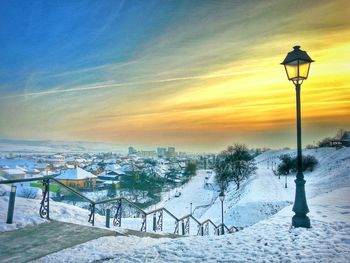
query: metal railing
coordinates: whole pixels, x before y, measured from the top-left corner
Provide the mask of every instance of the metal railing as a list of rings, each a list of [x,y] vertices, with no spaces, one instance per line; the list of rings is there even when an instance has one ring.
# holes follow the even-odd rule
[[[10,184],[35,181],[41,181],[43,185],[43,192],[42,199],[40,203],[39,213],[40,217],[50,220],[50,181],[52,181],[63,187],[75,195],[81,198],[85,201],[89,203],[89,211],[88,222],[95,226],[95,220],[96,206],[109,203],[111,208],[114,210],[113,221],[113,225],[120,227],[122,226],[122,212],[125,204],[137,210],[142,216],[142,224],[139,231],[147,231],[147,217],[151,215],[152,217],[152,229],[154,232],[163,231],[164,221],[164,214],[166,214],[174,220],[175,224],[173,234],[182,235],[190,235],[191,220],[194,222],[197,228],[197,234],[202,236],[210,234],[210,226],[212,226],[215,235],[221,235],[227,233],[233,233],[238,231],[238,228],[234,226],[229,227],[224,224],[217,225],[209,219],[201,222],[194,217],[193,214],[188,214],[180,218],[177,217],[164,207],[163,207],[149,211],[144,210],[125,197],[119,197],[96,201],[93,200],[83,195],[73,188],[65,184],[51,176],[43,176],[43,177],[8,180],[4,180],[0,181],[0,184]]]

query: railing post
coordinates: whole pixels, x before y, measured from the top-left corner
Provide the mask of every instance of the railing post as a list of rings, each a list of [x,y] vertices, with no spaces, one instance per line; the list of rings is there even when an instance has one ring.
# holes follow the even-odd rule
[[[47,195],[47,219],[50,219],[49,214],[50,211],[49,206],[49,199],[50,201],[49,194],[49,190],[50,192],[49,188],[50,184],[50,180],[48,179],[47,178],[47,183],[45,187],[46,187]]]
[[[13,220],[14,209],[16,193],[16,185],[13,184],[11,187],[11,190],[9,198],[8,208],[7,219],[6,223],[8,224],[12,224]]]
[[[43,218],[50,219],[49,216],[49,179],[43,179],[44,190],[40,208],[39,211],[40,217]]]
[[[175,229],[174,234],[177,234],[178,236],[179,232],[179,222],[177,219],[175,222]]]
[[[160,210],[159,215],[159,217],[157,223],[157,230],[158,230],[162,231],[163,229],[163,210]]]
[[[156,213],[153,213],[153,231],[156,232]]]
[[[147,214],[145,213],[142,215],[143,221],[141,228],[141,232],[142,231],[146,232],[147,230]]]
[[[187,217],[185,225],[185,234],[186,234],[190,235],[190,217]]]
[[[182,230],[182,235],[185,235],[185,224],[184,220],[182,220],[181,224],[182,228],[181,226]]]
[[[93,227],[94,225],[95,209],[95,205],[94,203],[90,203],[89,207],[90,211],[88,223],[89,221],[92,225]]]
[[[113,225],[116,226],[121,227],[121,223],[122,211],[122,200],[118,200],[116,207],[115,205],[113,206],[117,209],[116,210],[113,221]]]
[[[208,221],[205,225],[204,233],[203,234],[207,235],[211,234],[209,232],[209,223]]]
[[[109,228],[110,228],[110,214],[111,210],[110,209],[106,209],[106,227]]]

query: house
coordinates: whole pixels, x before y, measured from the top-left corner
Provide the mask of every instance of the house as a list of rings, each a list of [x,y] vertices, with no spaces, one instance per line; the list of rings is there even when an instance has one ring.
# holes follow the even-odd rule
[[[121,166],[114,164],[112,165],[110,165],[106,166],[105,171],[101,172],[103,173],[98,174],[98,179],[105,180],[119,180],[120,176],[125,175],[125,173],[122,168]]]
[[[59,181],[66,185],[79,188],[92,187],[96,186],[96,179],[97,177],[91,173],[79,167],[75,167],[75,168],[62,171],[61,174],[56,177]]]
[[[3,176],[7,179],[11,180],[16,179],[21,179],[26,178],[26,173],[23,169],[15,168],[13,169],[4,169],[2,170],[3,174]]]

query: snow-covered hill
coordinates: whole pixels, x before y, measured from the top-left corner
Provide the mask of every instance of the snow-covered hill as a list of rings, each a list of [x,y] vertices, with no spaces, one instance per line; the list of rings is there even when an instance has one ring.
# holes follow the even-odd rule
[[[284,150],[282,151],[271,151],[263,153],[256,158],[258,165],[257,173],[249,178],[242,186],[240,190],[236,191],[235,186],[231,184],[227,191],[224,206],[224,214],[226,225],[233,225],[245,227],[251,225],[271,216],[294,201],[295,187],[294,179],[295,175],[293,174],[287,177],[287,188],[285,188],[285,177],[278,178],[273,172],[271,168],[271,162],[278,162],[278,156],[285,154],[296,155],[295,151],[291,150]],[[305,172],[306,188],[306,194],[308,199],[327,192],[343,187],[350,187],[350,148],[334,149],[336,148],[320,148],[322,149],[305,150],[302,155],[313,155],[319,160],[319,164],[313,172]],[[221,202],[217,199],[215,203],[206,211],[201,218],[213,218],[217,221],[219,221]],[[268,168],[267,161],[269,161],[269,168]]]

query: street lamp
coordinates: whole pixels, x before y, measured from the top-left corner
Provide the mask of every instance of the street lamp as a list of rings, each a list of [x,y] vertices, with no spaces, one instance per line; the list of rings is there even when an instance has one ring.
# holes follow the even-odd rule
[[[221,191],[220,195],[219,193],[219,198],[221,202],[221,215],[222,219],[221,230],[221,235],[224,235],[224,223],[223,208],[223,204],[225,196],[223,191]]]
[[[301,121],[300,98],[300,90],[302,82],[307,79],[311,63],[314,62],[305,51],[301,50],[299,46],[293,46],[293,51],[289,52],[284,60],[281,64],[284,65],[287,75],[288,79],[294,83],[296,91],[296,102],[297,124],[297,173],[295,182],[296,184],[295,200],[293,208],[295,214],[292,219],[292,226],[297,227],[301,227],[310,228],[310,218],[306,215],[309,211],[306,200],[305,189],[305,183],[304,176],[302,170],[302,158],[301,135]]]

